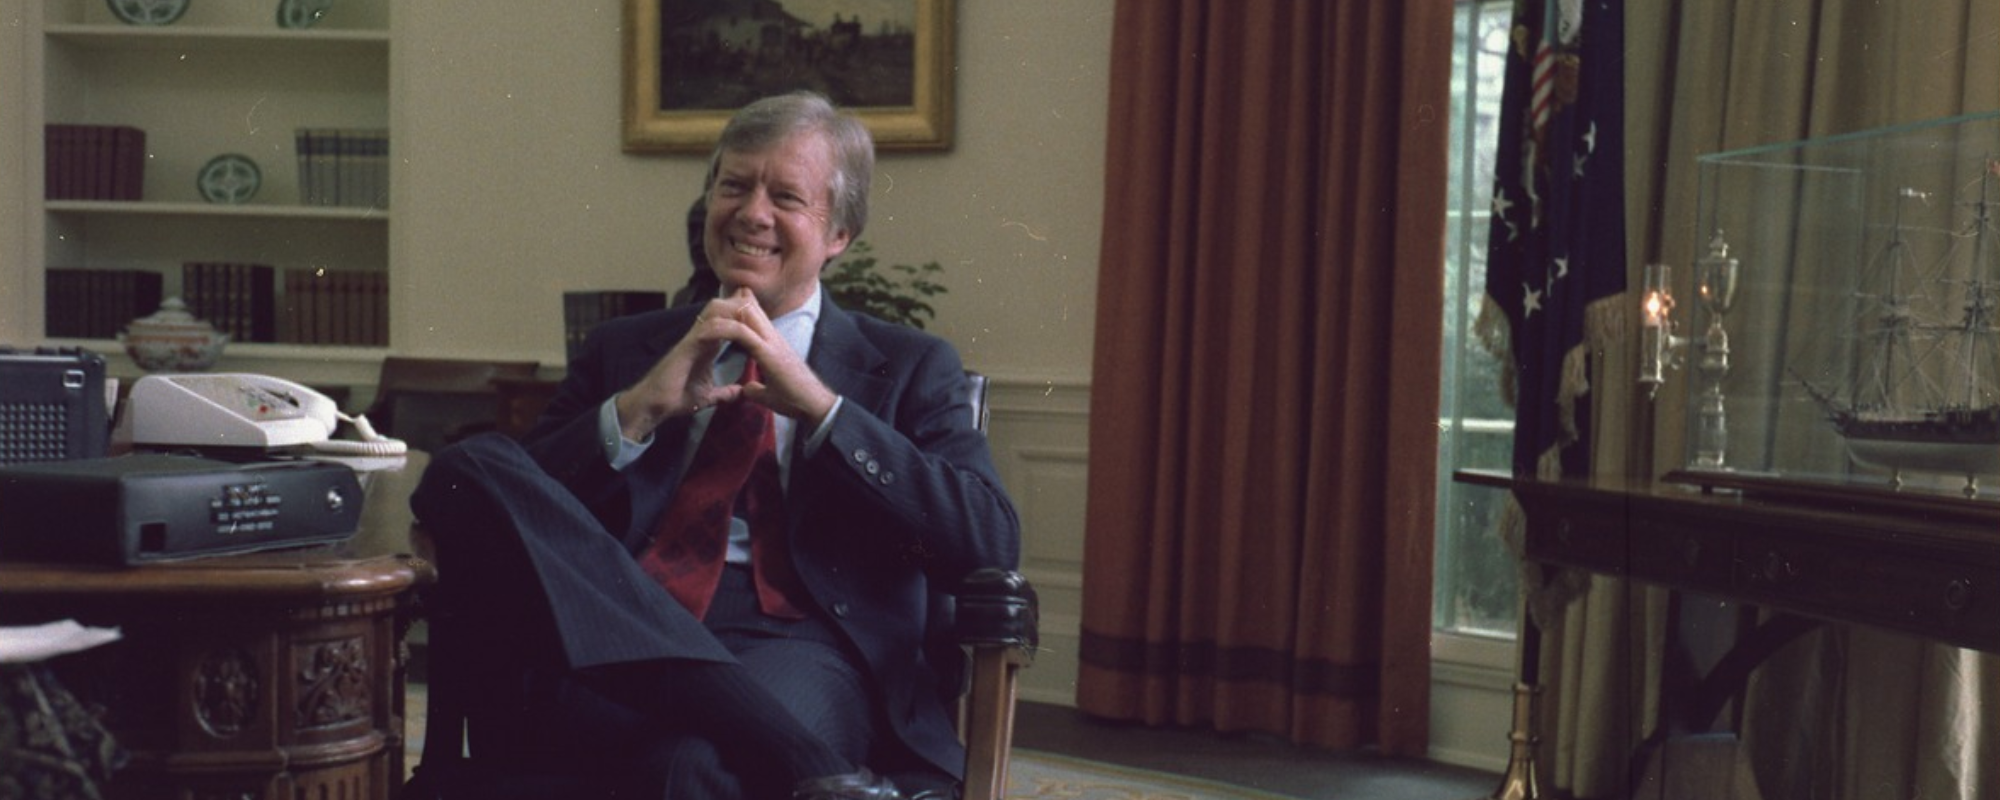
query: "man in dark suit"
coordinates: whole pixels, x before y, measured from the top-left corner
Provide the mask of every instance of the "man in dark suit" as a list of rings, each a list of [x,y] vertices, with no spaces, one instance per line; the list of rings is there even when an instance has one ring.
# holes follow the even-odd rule
[[[930,586],[987,566],[1016,566],[1020,526],[973,420],[960,359],[950,345],[924,333],[841,310],[820,290],[819,271],[860,234],[866,219],[874,147],[864,126],[816,95],[801,93],[760,100],[732,117],[710,162],[704,247],[723,293],[702,304],[616,320],[592,333],[538,427],[520,443],[490,434],[438,452],[412,501],[438,543],[441,576],[474,597],[473,639],[512,654],[520,673],[504,717],[528,738],[578,756],[645,765],[673,797],[896,797],[896,789],[875,772],[930,776],[940,786],[959,776],[964,758],[943,708],[948,668],[928,662],[923,647]],[[746,430],[774,454],[743,468],[763,490],[728,488],[708,510],[686,510],[711,491],[722,446]]]

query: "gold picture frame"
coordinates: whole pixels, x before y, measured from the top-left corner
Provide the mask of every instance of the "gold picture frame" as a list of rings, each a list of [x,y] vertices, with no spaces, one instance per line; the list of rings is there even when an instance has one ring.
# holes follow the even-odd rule
[[[705,27],[692,8],[714,5],[692,0],[625,0],[623,151],[638,154],[705,154],[711,151],[731,113],[752,98],[795,88],[816,88],[864,121],[880,150],[945,150],[952,145],[954,0],[912,0],[908,23],[862,20],[857,2],[853,21],[837,13],[835,24],[812,23],[787,16],[758,24],[750,47],[743,17],[735,14],[726,28],[719,23]],[[882,94],[872,98],[847,97],[813,84],[814,70],[838,71],[838,77],[873,76],[846,82]],[[692,76],[668,87],[685,98],[664,94],[661,87],[670,68]],[[907,94],[901,79],[904,65],[908,67]],[[841,7],[840,0],[816,4]],[[664,47],[661,39],[670,37],[674,44]],[[671,29],[662,20],[677,20]]]

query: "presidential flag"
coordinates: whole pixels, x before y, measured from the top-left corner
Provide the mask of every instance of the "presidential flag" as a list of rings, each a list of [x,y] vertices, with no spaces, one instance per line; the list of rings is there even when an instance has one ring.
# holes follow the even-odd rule
[[[1512,370],[1516,422],[1512,466],[1517,477],[1587,474],[1589,463],[1589,346],[1613,335],[1626,273],[1622,174],[1623,24],[1619,0],[1517,0],[1507,56],[1486,273],[1487,302],[1481,323],[1497,353]]]

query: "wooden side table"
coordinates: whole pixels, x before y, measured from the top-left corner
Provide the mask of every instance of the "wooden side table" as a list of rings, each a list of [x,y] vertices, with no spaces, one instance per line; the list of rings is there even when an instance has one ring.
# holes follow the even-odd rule
[[[112,779],[113,796],[197,800],[277,800],[281,798],[390,798],[403,779],[404,657],[401,640],[410,619],[411,589],[435,579],[435,571],[410,547],[407,499],[426,458],[414,453],[401,470],[369,473],[362,530],[345,543],[126,568],[0,562],[0,624],[29,624],[73,618],[88,625],[119,628],[123,640],[50,662],[65,686],[81,700],[105,709],[105,723],[133,760]]]

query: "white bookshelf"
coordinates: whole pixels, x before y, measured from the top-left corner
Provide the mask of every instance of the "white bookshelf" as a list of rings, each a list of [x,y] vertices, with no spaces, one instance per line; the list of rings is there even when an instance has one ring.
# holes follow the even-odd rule
[[[278,0],[191,0],[183,17],[164,27],[128,25],[113,16],[104,0],[26,0],[25,138],[28,142],[24,209],[43,223],[25,244],[30,293],[43,291],[41,271],[52,268],[142,269],[160,272],[165,296],[180,294],[180,264],[191,261],[239,261],[293,267],[383,271],[391,269],[392,208],[310,206],[302,204],[296,134],[299,128],[392,129],[391,0],[341,0],[311,29],[287,30],[277,24]],[[131,125],[146,132],[143,193],[138,201],[50,200],[44,196],[44,128],[45,124]],[[255,196],[241,205],[210,204],[202,199],[196,176],[209,160],[224,153],[242,154],[257,163],[263,179]],[[315,352],[345,363],[359,352],[379,360],[380,348],[234,344],[229,352],[257,359],[314,358]],[[46,329],[42,303],[29,308],[35,330]],[[84,341],[94,349],[116,353],[116,342]]]

